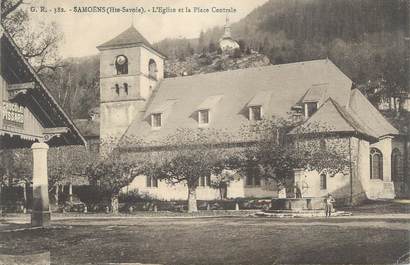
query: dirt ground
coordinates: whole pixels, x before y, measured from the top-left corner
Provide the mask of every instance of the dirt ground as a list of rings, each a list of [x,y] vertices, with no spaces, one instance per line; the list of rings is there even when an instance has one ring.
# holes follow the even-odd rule
[[[307,264],[395,264],[399,257],[410,251],[410,218],[383,219],[361,218],[343,218],[277,219],[242,217],[225,217],[221,218],[119,218],[115,219],[109,218],[70,219],[54,221],[55,229],[28,230],[11,232],[0,232],[0,254],[22,254],[50,252],[52,264],[119,263],[179,264]]]

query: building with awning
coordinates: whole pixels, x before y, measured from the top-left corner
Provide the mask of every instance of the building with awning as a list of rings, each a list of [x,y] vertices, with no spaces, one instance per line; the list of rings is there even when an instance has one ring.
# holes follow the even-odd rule
[[[49,147],[54,147],[72,145],[86,145],[85,141],[78,129],[52,96],[33,68],[25,58],[9,34],[0,26],[0,91],[1,102],[0,107],[0,149],[25,148],[31,147],[33,151],[33,203],[32,226],[43,226],[49,223],[50,217],[48,196],[47,161],[47,151]]]

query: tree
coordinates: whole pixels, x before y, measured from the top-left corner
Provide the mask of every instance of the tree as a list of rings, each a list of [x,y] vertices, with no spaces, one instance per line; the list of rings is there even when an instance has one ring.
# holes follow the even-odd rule
[[[218,189],[220,197],[221,200],[226,198],[227,196],[227,188],[229,184],[233,181],[237,180],[241,177],[240,176],[231,171],[223,171],[222,173],[214,177],[211,181],[210,187],[216,189]]]
[[[52,191],[58,199],[58,190],[57,186],[63,182],[68,180],[72,177],[76,177],[83,176],[87,164],[91,162],[94,158],[90,152],[83,146],[69,146],[65,147],[53,147],[49,149],[47,158],[48,172],[48,190],[51,196]],[[27,149],[2,150],[0,156],[0,185],[4,185],[6,182],[10,186],[23,183],[29,184],[32,180],[32,150],[25,148]]]
[[[6,17],[11,13],[17,9],[23,2],[23,0],[1,0],[1,16],[2,18]]]
[[[243,54],[245,52],[247,47],[246,48],[246,44],[244,40],[242,39],[241,38],[238,42],[239,48]]]
[[[208,46],[208,52],[211,53],[215,52],[217,49],[217,47],[214,42],[210,42]]]
[[[27,184],[31,182],[31,177],[32,163],[31,159],[30,150],[26,149],[20,149],[16,150],[10,149],[0,150],[0,214],[2,211],[2,190],[5,185],[11,187],[22,183]],[[23,202],[26,204],[26,201]],[[24,196],[26,197],[26,193]]]
[[[188,190],[188,212],[197,212],[197,205],[196,190],[198,186],[200,178],[204,178],[209,179],[213,176],[221,174],[223,170],[227,168],[225,162],[228,155],[226,151],[222,148],[218,148],[216,144],[226,137],[223,133],[216,130],[206,129],[193,130],[185,129],[179,129],[176,133],[166,138],[160,145],[164,148],[160,151],[154,152],[150,152],[151,156],[151,163],[148,163],[145,173],[151,177],[166,181],[171,184],[184,183]]]
[[[202,50],[204,48],[205,44],[205,40],[204,31],[201,30],[198,40],[197,50],[198,52]]]
[[[26,182],[27,183],[31,182],[32,162],[31,155],[31,151],[28,149],[5,149],[0,151],[0,185],[8,184],[8,186],[12,186],[22,182]]]
[[[240,173],[247,176],[262,178],[276,182],[278,186],[288,186],[294,174],[294,169],[302,169],[310,171],[316,170],[320,173],[327,173],[332,175],[344,171],[348,165],[348,156],[344,143],[338,143],[331,138],[327,138],[323,131],[325,131],[325,126],[315,126],[317,133],[310,133],[308,138],[304,135],[304,131],[298,131],[297,134],[290,137],[288,134],[298,124],[282,119],[266,119],[249,128],[244,128],[244,134],[246,138],[255,140],[254,144],[250,145],[242,150],[235,160],[230,161],[230,167],[236,169]]]
[[[110,201],[111,211],[112,213],[117,214],[119,209],[118,204],[119,204],[118,199],[119,194],[122,188],[128,185],[133,181],[135,177],[144,173],[145,165],[146,160],[143,159],[145,153],[140,153],[136,156],[131,156],[126,153],[121,153],[117,148],[106,153],[98,159],[87,165],[85,174],[89,179],[90,185],[96,185],[101,191],[105,193]],[[111,140],[106,140],[102,145],[110,145]]]
[[[61,59],[58,53],[59,44],[63,38],[63,36],[56,23],[52,23],[38,22],[34,28],[32,24],[35,22],[29,20],[29,17],[26,10],[21,8],[23,1],[21,0],[1,0],[1,5],[2,23],[7,31],[13,38],[17,45],[20,49],[24,57],[28,59],[38,73],[48,70],[52,70],[53,71],[62,66]]]
[[[55,202],[57,206],[59,202],[59,186],[67,182],[71,184],[73,179],[78,178],[84,177],[85,175],[87,165],[96,159],[92,153],[83,146],[66,146],[62,147],[54,147],[49,149],[48,156],[48,185],[49,193],[54,192]]]
[[[240,58],[242,56],[242,52],[241,49],[237,48],[235,48],[231,54],[230,56],[233,58]]]

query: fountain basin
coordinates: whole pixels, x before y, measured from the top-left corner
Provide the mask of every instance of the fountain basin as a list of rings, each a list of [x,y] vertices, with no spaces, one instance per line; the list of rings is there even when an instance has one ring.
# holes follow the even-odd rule
[[[271,206],[270,210],[289,210],[293,211],[310,210],[323,210],[325,207],[324,202],[324,198],[322,197],[306,197],[304,198],[273,198],[271,201]]]

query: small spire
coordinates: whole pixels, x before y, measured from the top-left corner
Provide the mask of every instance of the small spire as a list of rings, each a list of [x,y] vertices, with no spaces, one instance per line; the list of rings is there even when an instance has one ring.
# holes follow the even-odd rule
[[[229,17],[227,13],[226,18],[226,23],[224,27],[224,33],[223,38],[231,38],[231,28],[229,24]]]

